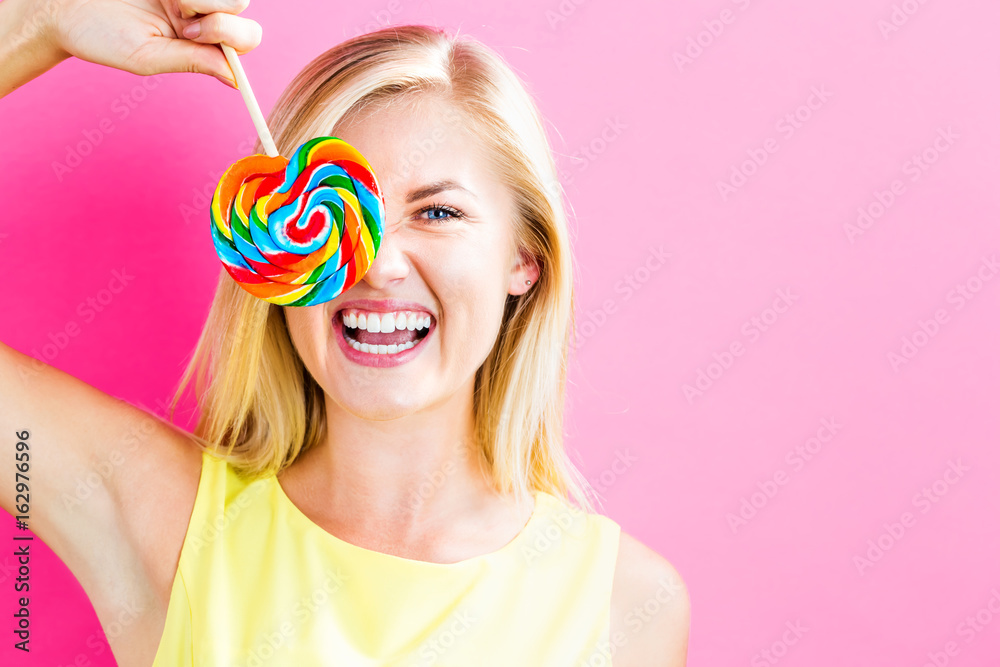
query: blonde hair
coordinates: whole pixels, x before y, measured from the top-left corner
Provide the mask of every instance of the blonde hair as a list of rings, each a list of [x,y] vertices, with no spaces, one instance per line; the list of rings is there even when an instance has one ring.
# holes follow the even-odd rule
[[[573,333],[573,267],[568,227],[555,165],[538,110],[521,81],[499,55],[477,41],[428,26],[398,26],[355,37],[328,50],[306,66],[284,91],[267,120],[280,153],[287,156],[312,137],[328,135],[340,122],[348,122],[366,110],[429,93],[441,95],[458,109],[488,147],[498,172],[516,201],[514,236],[519,247],[536,259],[540,269],[539,279],[525,294],[508,295],[498,339],[475,376],[474,417],[476,443],[497,491],[518,495],[542,489],[593,513],[594,490],[565,454],[563,439],[563,417],[569,348]],[[194,432],[203,447],[230,461],[239,474],[253,478],[276,474],[327,435],[324,393],[304,366],[291,341],[281,308],[247,294],[223,269],[205,326],[172,400],[172,411],[193,377],[200,415]]]

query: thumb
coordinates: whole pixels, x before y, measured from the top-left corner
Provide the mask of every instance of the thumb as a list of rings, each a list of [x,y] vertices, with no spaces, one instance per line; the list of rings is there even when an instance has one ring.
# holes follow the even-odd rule
[[[175,72],[191,72],[211,75],[233,88],[237,88],[235,77],[220,47],[215,44],[202,44],[187,39],[175,38],[165,38],[157,41],[157,50],[150,49],[144,69],[150,70],[154,73]]]

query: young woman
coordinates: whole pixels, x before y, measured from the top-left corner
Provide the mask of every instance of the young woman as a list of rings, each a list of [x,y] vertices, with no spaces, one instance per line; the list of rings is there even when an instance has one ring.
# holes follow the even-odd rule
[[[385,233],[376,258],[363,280],[327,304],[284,308],[254,298],[222,271],[210,315],[178,394],[194,379],[201,419],[191,435],[50,367],[26,375],[27,357],[0,344],[0,429],[9,443],[20,429],[30,428],[32,529],[62,558],[86,590],[103,625],[122,624],[111,645],[119,665],[595,665],[677,667],[685,664],[689,619],[688,591],[671,564],[592,509],[585,481],[562,451],[562,409],[572,317],[572,260],[555,167],[535,105],[502,58],[477,42],[423,26],[404,26],[357,37],[320,55],[289,84],[268,120],[282,156],[313,136],[338,136],[357,148],[371,163],[386,197]],[[186,0],[167,2],[5,0],[0,6],[0,93],[6,94],[71,56],[143,74],[188,70],[230,79],[218,42],[245,53],[260,43],[261,27],[240,15],[246,1]],[[100,469],[103,482],[87,500],[69,509],[58,499]],[[3,508],[15,512],[12,475],[3,475]]]

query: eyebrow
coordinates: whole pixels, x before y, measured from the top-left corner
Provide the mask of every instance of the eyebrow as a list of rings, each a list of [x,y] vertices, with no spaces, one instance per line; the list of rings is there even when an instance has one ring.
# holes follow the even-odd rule
[[[475,194],[455,181],[446,179],[433,182],[416,190],[412,190],[407,196],[406,201],[409,204],[431,196],[440,192],[447,190],[457,190],[465,192],[475,198]]]

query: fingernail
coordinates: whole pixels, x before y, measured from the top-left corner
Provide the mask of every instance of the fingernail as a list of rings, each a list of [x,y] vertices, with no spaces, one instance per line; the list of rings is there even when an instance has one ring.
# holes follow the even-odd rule
[[[200,21],[189,24],[183,28],[182,33],[184,37],[191,39],[197,38],[201,32],[201,28]]]
[[[231,87],[235,89],[238,89],[236,82],[226,77],[219,75],[215,75],[218,80]]]

